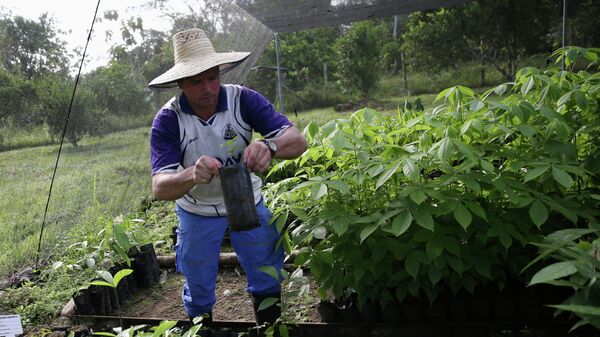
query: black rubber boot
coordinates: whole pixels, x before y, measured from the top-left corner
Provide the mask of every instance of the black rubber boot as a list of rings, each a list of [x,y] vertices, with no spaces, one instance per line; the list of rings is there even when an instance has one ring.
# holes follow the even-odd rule
[[[253,299],[253,306],[256,320],[258,325],[262,325],[266,323],[270,325],[274,324],[281,315],[280,300],[281,302],[281,293],[274,293],[276,294],[262,295],[252,295]],[[276,298],[277,302],[270,306],[261,310],[258,310],[262,301],[268,298]]]

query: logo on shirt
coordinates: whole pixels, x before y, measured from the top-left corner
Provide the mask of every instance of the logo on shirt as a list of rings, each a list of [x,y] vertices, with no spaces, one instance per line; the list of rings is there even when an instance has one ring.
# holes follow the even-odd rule
[[[235,130],[231,124],[227,124],[222,131],[223,137],[226,140],[230,140],[234,139],[237,135],[237,131]]]

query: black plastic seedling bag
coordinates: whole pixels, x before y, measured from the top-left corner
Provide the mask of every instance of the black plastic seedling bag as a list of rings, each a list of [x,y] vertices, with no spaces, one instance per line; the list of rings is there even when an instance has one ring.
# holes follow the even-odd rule
[[[229,227],[235,231],[243,231],[252,229],[260,226],[258,218],[250,174],[243,163],[236,164],[220,168],[221,184],[226,208]]]

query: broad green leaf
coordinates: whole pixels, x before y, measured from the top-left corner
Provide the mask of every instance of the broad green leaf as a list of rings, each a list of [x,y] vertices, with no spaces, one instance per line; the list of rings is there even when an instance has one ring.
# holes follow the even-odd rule
[[[485,220],[487,220],[487,218],[486,214],[484,210],[480,205],[479,203],[471,201],[465,201],[465,204],[469,209],[472,213]]]
[[[420,207],[416,209],[414,216],[417,223],[419,225],[423,227],[432,231],[434,231],[434,222],[433,218],[428,209],[423,207]]]
[[[438,269],[433,267],[429,269],[428,276],[431,283],[434,286],[440,281],[442,277],[442,272]]]
[[[529,213],[530,217],[534,223],[538,228],[543,224],[545,223],[548,218],[548,210],[544,204],[541,200],[537,199],[532,204],[529,210]]]
[[[534,128],[527,124],[522,124],[518,126],[520,133],[527,137],[531,137],[535,135],[535,133],[536,133]]]
[[[311,194],[315,200],[318,200],[319,199],[326,194],[327,194],[328,188],[326,184],[324,183],[320,183],[313,185],[311,189]]]
[[[348,184],[341,180],[325,180],[325,183],[329,186],[343,193],[348,193],[350,189],[348,185]]]
[[[443,248],[440,243],[435,240],[431,240],[426,243],[426,253],[430,261],[434,260],[442,254],[443,250]]]
[[[446,137],[437,143],[439,146],[437,153],[437,156],[440,160],[445,161],[449,158],[453,149],[453,145],[451,139],[448,137]]]
[[[113,282],[115,286],[119,286],[118,285],[122,278],[123,278],[133,273],[133,270],[131,269],[123,269],[119,271],[114,275],[114,282]]]
[[[412,180],[414,180],[418,179],[419,175],[419,170],[414,160],[413,160],[409,158],[404,161],[403,172],[405,176]]]
[[[545,166],[540,166],[527,171],[527,172],[524,177],[524,182],[527,182],[537,178],[538,177],[546,172],[551,167],[548,165],[543,165]]]
[[[331,144],[334,150],[338,151],[342,151],[345,147],[346,141],[344,134],[341,130],[336,130],[332,135],[331,140]]]
[[[270,307],[277,304],[280,300],[279,298],[273,297],[270,297],[263,299],[258,308],[258,311],[260,311]]]
[[[530,76],[526,83],[521,87],[521,92],[523,95],[527,95],[528,92],[532,89],[535,84],[535,81],[533,76]]]
[[[427,195],[421,190],[416,190],[410,193],[410,197],[416,204],[420,204],[426,200],[427,199]]]
[[[398,169],[402,162],[400,159],[399,161],[388,170],[383,173],[379,178],[377,181],[375,189],[376,188],[377,189],[381,186],[388,180],[389,180]]]
[[[114,287],[112,283],[109,283],[105,281],[95,280],[97,281],[91,281],[89,284],[91,285],[104,286],[113,288]]]
[[[485,160],[481,160],[480,163],[481,166],[483,170],[487,173],[493,173],[494,171],[494,166],[490,162]]]
[[[275,267],[271,266],[262,266],[257,269],[267,274],[276,280],[280,280],[280,276],[279,272]]]
[[[408,210],[404,210],[394,218],[391,228],[391,233],[396,236],[399,236],[403,234],[410,226],[412,222],[413,218],[411,212]]]
[[[376,230],[379,226],[378,222],[368,226],[361,230],[360,235],[360,241],[361,243]]]
[[[110,272],[103,270],[99,270],[101,271],[96,271],[96,274],[100,276],[102,279],[111,284],[115,283],[112,275]]]
[[[163,334],[168,337],[168,330],[169,330],[174,327],[177,323],[177,321],[172,320],[168,320],[160,323],[160,324],[155,330],[152,335],[152,337],[156,337],[163,336]]]
[[[559,305],[548,305],[551,307],[559,309],[585,315],[589,315],[600,316],[600,307],[598,306],[585,305],[571,304],[561,304]]]
[[[476,161],[476,157],[473,152],[468,146],[458,139],[453,138],[452,141],[453,143],[462,154],[468,159],[472,161]]]
[[[405,261],[405,268],[407,273],[415,279],[416,279],[420,269],[420,263],[414,254],[409,254]]]
[[[458,202],[455,206],[453,213],[453,214],[455,218],[463,228],[465,230],[468,228],[471,223],[472,219],[472,216],[468,209],[462,203]]]
[[[573,181],[569,174],[560,169],[553,165],[552,170],[553,179],[561,185],[568,189],[569,188],[573,185]]]
[[[545,267],[536,273],[532,278],[530,282],[530,286],[535,284],[544,283],[562,278],[573,274],[577,272],[577,269],[571,261],[566,261],[562,262],[558,262]]]

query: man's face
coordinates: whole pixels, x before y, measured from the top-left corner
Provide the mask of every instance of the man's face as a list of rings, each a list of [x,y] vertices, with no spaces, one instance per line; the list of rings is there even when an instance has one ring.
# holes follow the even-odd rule
[[[214,109],[218,102],[218,95],[220,87],[219,67],[215,67],[192,77],[182,79],[179,83],[179,86],[182,90],[187,98],[189,103],[196,112],[201,112],[196,110]]]

